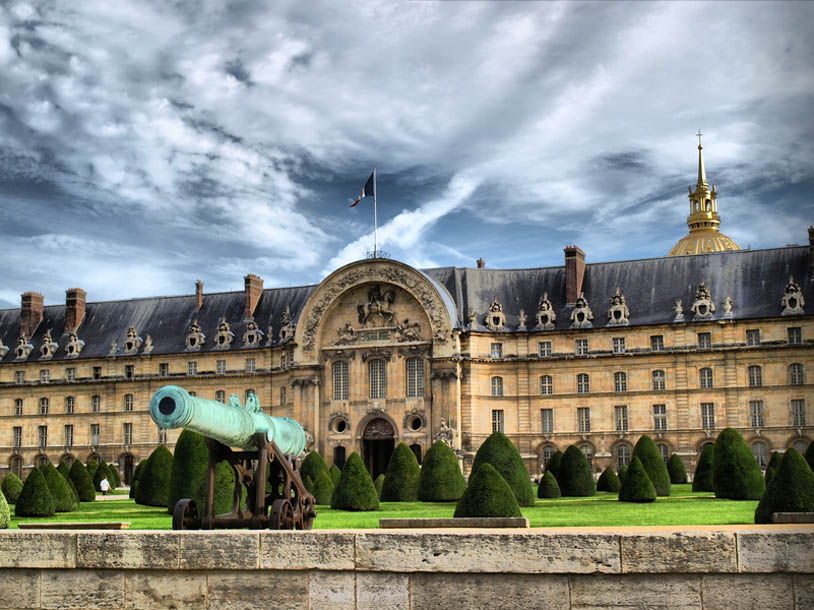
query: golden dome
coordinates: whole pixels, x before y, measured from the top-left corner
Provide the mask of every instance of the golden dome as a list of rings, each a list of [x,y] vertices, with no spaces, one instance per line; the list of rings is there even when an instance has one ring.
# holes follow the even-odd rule
[[[704,253],[737,250],[741,249],[737,243],[729,237],[721,233],[717,230],[706,230],[702,231],[695,231],[684,237],[671,249],[668,256],[674,256],[700,254]]]

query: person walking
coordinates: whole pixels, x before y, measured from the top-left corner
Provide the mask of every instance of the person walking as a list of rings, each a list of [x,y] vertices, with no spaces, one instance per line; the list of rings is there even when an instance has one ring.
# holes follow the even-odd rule
[[[99,487],[105,497],[106,497],[108,492],[110,488],[110,484],[105,476],[100,482]]]

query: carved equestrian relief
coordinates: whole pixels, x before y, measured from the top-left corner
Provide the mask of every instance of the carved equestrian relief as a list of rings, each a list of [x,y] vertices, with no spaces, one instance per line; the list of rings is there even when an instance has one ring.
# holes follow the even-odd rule
[[[690,310],[694,313],[693,320],[708,319],[712,318],[715,311],[715,306],[712,300],[711,291],[703,280],[699,285],[695,295],[695,300]]]
[[[793,276],[789,276],[789,281],[785,287],[784,294],[781,300],[781,307],[784,307],[780,315],[799,315],[804,314],[805,301],[799,284],[795,282]]]

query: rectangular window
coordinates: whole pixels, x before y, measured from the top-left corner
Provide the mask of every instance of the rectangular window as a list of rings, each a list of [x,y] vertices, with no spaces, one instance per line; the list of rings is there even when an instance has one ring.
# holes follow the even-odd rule
[[[697,333],[697,342],[698,348],[705,349],[711,348],[711,335],[709,332]]]
[[[349,365],[347,361],[339,360],[332,365],[333,389],[333,400],[348,400],[349,396]]]
[[[715,414],[714,403],[701,403],[701,407],[702,427],[706,430],[711,430],[715,428]]]
[[[158,372],[159,376],[163,377],[167,377],[169,374],[169,364],[167,363],[159,363],[159,367]]]
[[[75,399],[72,395],[65,398],[65,410],[66,414],[73,414],[75,409]]]
[[[578,408],[578,429],[580,433],[586,433],[590,432],[591,428],[590,413],[590,408],[586,407]]]
[[[792,425],[798,427],[806,426],[806,418],[805,399],[795,399],[791,401],[792,407]]]
[[[17,417],[18,416],[23,414],[23,400],[22,398],[19,398],[15,399],[15,408],[14,413]]]
[[[540,341],[539,344],[539,353],[540,357],[551,357],[552,353],[552,341]]]
[[[575,353],[578,355],[587,355],[589,352],[588,339],[576,339],[575,342]]]
[[[420,358],[409,358],[406,363],[407,369],[407,396],[417,398],[423,397],[424,393],[424,361]]]
[[[757,400],[755,401],[749,401],[750,416],[752,428],[764,428],[764,409],[762,400]]]
[[[22,426],[15,426],[13,429],[13,446],[17,448],[22,446]]]
[[[73,425],[64,425],[64,439],[66,448],[71,448],[73,445]]]
[[[40,448],[45,448],[47,445],[48,439],[47,426],[43,425],[38,426],[38,440]]]
[[[492,432],[504,432],[504,410],[492,410]]]
[[[162,427],[158,427],[158,438],[159,444],[164,445],[167,443],[167,429]]]
[[[756,346],[760,345],[760,329],[747,329],[746,332],[746,340],[747,346]]]
[[[503,381],[502,377],[496,376],[491,378],[491,392],[492,396],[498,397],[503,396]]]
[[[624,337],[613,337],[613,353],[624,353],[626,350],[626,341]]]
[[[125,365],[125,370],[124,372],[125,378],[130,379],[134,378],[134,365]]]
[[[666,386],[666,376],[664,370],[656,370],[652,372],[652,378],[653,390],[665,390]]]
[[[123,423],[123,443],[126,445],[132,445],[133,439],[133,430],[132,423]]]
[[[626,373],[622,372],[618,372],[614,374],[614,388],[616,392],[627,392],[627,378]]]
[[[787,329],[788,333],[788,343],[793,344],[802,344],[802,332],[801,327],[790,327]]]
[[[249,397],[253,395],[256,395],[255,390],[250,388],[245,391],[245,398],[244,402],[247,401],[248,401]]]
[[[14,375],[15,383],[17,384],[21,384],[25,382],[25,371],[15,371]]]
[[[542,434],[550,434],[554,432],[553,419],[553,409],[547,408],[549,409],[541,409],[541,416]]]
[[[101,401],[100,396],[96,395],[94,395],[91,399],[92,412],[96,413],[100,412]]]
[[[49,400],[46,396],[39,399],[39,415],[47,415],[49,412]]]
[[[503,356],[502,347],[502,343],[491,343],[491,347],[490,358],[502,358]]]
[[[256,358],[247,358],[245,362],[245,372],[248,373],[255,373],[256,371]]]
[[[128,412],[132,412],[134,408],[134,398],[132,394],[126,394],[124,397],[124,411]]]
[[[710,389],[714,387],[713,380],[713,372],[711,368],[705,367],[699,370],[699,382],[700,388],[705,389]]]
[[[197,375],[197,361],[191,361],[189,362],[188,363],[188,370],[187,374],[190,375]]]
[[[800,363],[793,363],[788,367],[789,377],[789,385],[804,385],[804,374],[803,365]]]
[[[386,398],[386,361],[379,359],[375,359],[368,362],[369,370],[369,397],[372,399],[382,399]]]
[[[219,402],[224,404],[226,403],[226,399],[225,392],[224,390],[217,390],[215,395],[215,399]]]
[[[46,369],[44,369],[40,371],[40,382],[43,383],[49,383],[50,381],[50,370]]]
[[[615,407],[616,423],[616,431],[628,431],[628,421],[627,406],[622,405]]]
[[[66,381],[75,381],[76,379],[76,368],[72,367],[68,367],[65,371],[65,377]]]
[[[762,368],[757,365],[753,365],[748,367],[748,381],[750,387],[762,387]]]
[[[650,337],[650,343],[652,351],[664,351],[664,343],[662,335],[655,335]]]
[[[653,430],[667,430],[667,405],[653,405]]]
[[[98,447],[100,443],[100,428],[99,424],[91,424],[90,426],[91,446]]]
[[[102,378],[102,367],[100,366],[94,366],[92,369],[92,373],[93,379],[98,380]]]
[[[544,375],[540,377],[541,385],[541,395],[549,395],[553,394],[553,380],[552,376],[548,375]]]
[[[588,374],[581,373],[577,375],[577,393],[588,393],[590,390],[590,382]]]
[[[225,374],[227,371],[226,364],[226,360],[222,359],[221,360],[217,360],[216,365],[216,373],[219,374]]]

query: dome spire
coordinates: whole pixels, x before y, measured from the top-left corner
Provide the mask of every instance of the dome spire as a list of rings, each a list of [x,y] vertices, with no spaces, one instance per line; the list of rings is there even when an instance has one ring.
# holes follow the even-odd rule
[[[703,156],[703,147],[701,141],[702,132],[699,129],[696,135],[699,141],[698,146],[699,155],[698,160],[698,179],[697,186],[707,185],[704,163]]]

